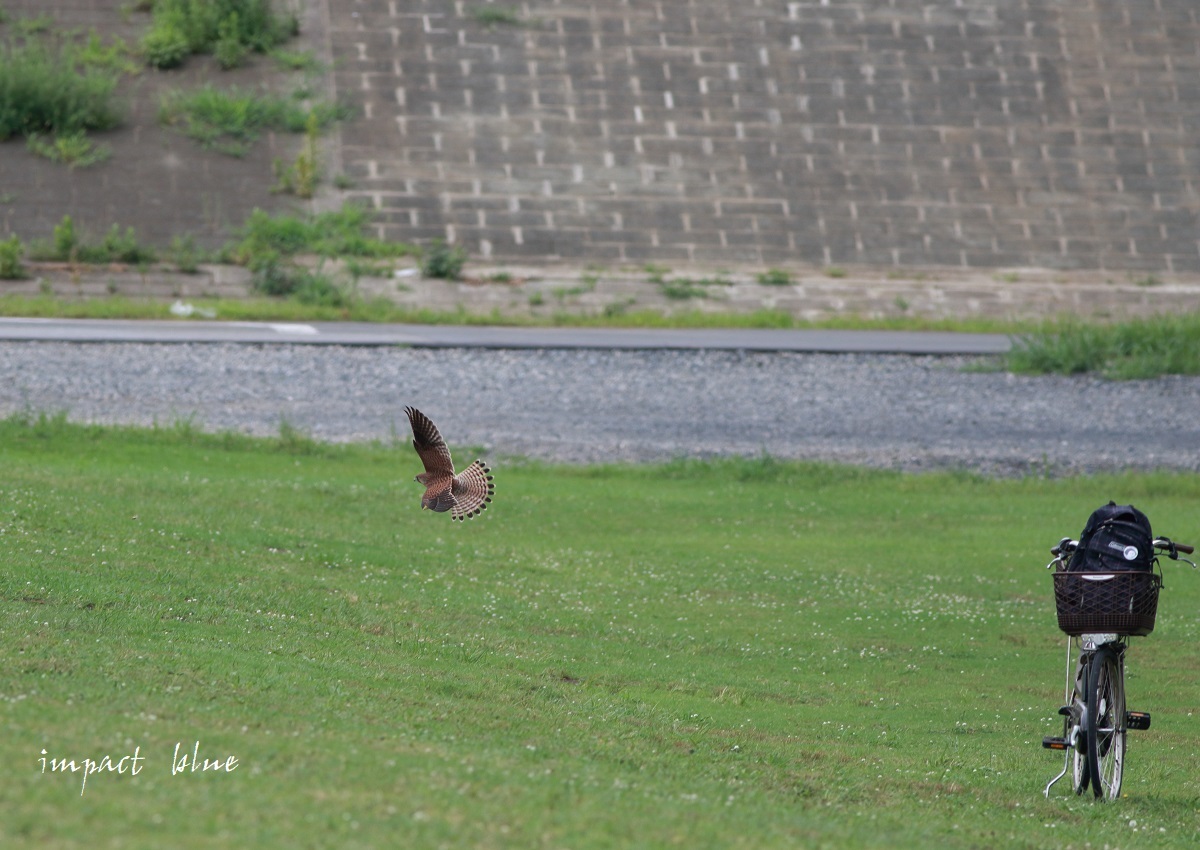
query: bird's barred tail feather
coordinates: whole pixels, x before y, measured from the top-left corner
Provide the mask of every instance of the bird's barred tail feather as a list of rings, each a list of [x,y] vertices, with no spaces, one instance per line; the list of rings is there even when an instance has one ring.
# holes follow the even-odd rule
[[[456,502],[452,509],[452,519],[461,521],[476,516],[488,507],[494,492],[493,477],[490,473],[490,468],[481,461],[477,460],[454,477],[452,489]]]

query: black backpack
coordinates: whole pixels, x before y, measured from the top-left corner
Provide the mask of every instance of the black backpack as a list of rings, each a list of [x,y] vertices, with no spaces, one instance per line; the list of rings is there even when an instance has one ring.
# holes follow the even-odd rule
[[[1107,505],[1099,508],[1092,513],[1080,536],[1078,546],[1069,563],[1068,570],[1078,572],[1102,572],[1135,570],[1150,571],[1154,565],[1153,536],[1148,518],[1132,505],[1117,505],[1111,501]]]

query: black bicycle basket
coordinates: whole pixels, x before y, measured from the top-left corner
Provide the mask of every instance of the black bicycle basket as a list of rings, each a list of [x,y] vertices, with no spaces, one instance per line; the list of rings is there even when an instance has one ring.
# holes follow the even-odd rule
[[[1070,635],[1089,633],[1115,633],[1119,635],[1140,636],[1148,635],[1154,629],[1159,593],[1162,582],[1159,573],[1143,571],[1095,572],[1074,572],[1060,571],[1053,574],[1058,624],[1061,630]]]

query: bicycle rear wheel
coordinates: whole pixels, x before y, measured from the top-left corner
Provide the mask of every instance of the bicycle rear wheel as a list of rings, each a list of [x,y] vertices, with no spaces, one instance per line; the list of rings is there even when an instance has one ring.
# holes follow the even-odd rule
[[[1122,781],[1126,738],[1123,660],[1120,652],[1106,646],[1096,650],[1089,667],[1086,700],[1085,723],[1087,770],[1095,797],[1113,801],[1119,797]]]

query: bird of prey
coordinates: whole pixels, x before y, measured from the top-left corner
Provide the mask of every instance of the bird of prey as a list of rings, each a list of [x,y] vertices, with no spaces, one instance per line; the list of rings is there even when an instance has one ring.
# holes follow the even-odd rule
[[[421,501],[422,507],[438,512],[450,511],[453,520],[464,520],[475,516],[485,510],[494,492],[493,478],[488,467],[480,460],[476,460],[460,473],[455,474],[450,452],[434,423],[422,411],[406,406],[405,411],[409,418],[414,438],[413,445],[425,468],[425,472],[415,476],[415,480],[426,487]]]

